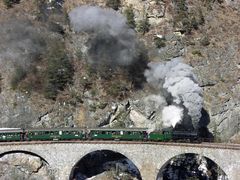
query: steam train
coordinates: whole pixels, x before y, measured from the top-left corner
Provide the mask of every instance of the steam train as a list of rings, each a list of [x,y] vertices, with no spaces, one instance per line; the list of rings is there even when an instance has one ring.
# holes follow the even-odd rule
[[[92,128],[88,129],[74,128],[54,128],[52,129],[4,129],[0,130],[0,142],[21,141],[46,141],[83,140],[81,141],[88,140],[105,140],[140,141],[154,141],[165,142],[169,141],[193,142],[199,142],[198,133],[194,132],[174,131],[173,129],[164,129],[160,131],[154,132],[148,132],[146,128],[128,128],[124,129],[102,128]]]

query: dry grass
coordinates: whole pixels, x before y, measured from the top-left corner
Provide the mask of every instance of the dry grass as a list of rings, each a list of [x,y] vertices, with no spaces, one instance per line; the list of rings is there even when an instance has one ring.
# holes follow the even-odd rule
[[[87,111],[86,107],[82,106],[78,109],[78,112],[76,116],[75,122],[78,128],[79,127],[86,127],[87,123],[86,125],[86,113]]]
[[[15,17],[21,18],[22,17],[32,19],[34,19],[37,11],[37,5],[35,1],[36,0],[30,0],[32,1],[26,0],[21,0],[19,4],[16,4],[12,6],[14,7],[7,9],[6,7],[1,0],[0,3],[0,21],[2,20],[6,20],[10,18]]]
[[[96,5],[101,6],[105,6],[105,0],[67,0],[66,2],[65,0],[64,7],[64,8],[66,11],[67,12],[71,11],[72,9],[78,6],[85,5],[90,5],[88,6],[92,5],[92,6]]]

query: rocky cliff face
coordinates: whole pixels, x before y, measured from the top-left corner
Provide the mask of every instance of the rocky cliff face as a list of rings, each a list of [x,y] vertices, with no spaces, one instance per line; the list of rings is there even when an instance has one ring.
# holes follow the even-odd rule
[[[204,92],[205,108],[209,112],[210,121],[209,128],[215,133],[219,135],[225,140],[239,131],[240,113],[239,104],[240,100],[239,95],[239,90],[240,86],[239,81],[239,56],[240,58],[239,49],[239,31],[237,27],[239,23],[235,18],[239,15],[239,11],[233,9],[225,4],[221,6],[214,5],[213,8],[205,18],[205,25],[199,29],[202,34],[196,34],[192,37],[199,39],[195,45],[191,45],[186,48],[187,52],[186,54],[189,62],[194,68]],[[203,43],[204,38],[209,39],[209,46]],[[200,55],[193,55],[195,50],[199,50]],[[230,16],[225,16],[226,12]]]
[[[155,126],[153,122],[161,118],[161,114],[158,110],[157,105],[146,101],[143,97],[155,91],[145,83],[139,90],[132,87],[132,83],[127,76],[122,70],[112,73],[111,76],[103,76],[106,74],[91,69],[84,59],[88,40],[92,37],[84,33],[74,33],[70,27],[62,21],[65,14],[53,11],[40,11],[36,5],[23,0],[23,1],[7,11],[1,3],[1,20],[13,14],[17,10],[19,16],[26,16],[34,22],[38,21],[39,13],[50,13],[48,20],[56,20],[63,28],[65,32],[64,40],[68,53],[71,58],[74,65],[75,72],[72,85],[67,86],[63,92],[62,90],[55,101],[46,99],[40,94],[36,92],[30,92],[26,89],[16,90],[12,90],[9,84],[10,80],[10,76],[6,68],[1,64],[0,123],[1,127],[46,127],[85,126],[92,127],[97,126],[128,127],[137,126],[135,127]],[[122,0],[119,12],[123,13],[127,7],[132,6],[135,17],[136,25],[147,15],[150,25],[150,31],[144,34],[139,32],[138,37],[146,46],[148,50],[149,61],[167,61],[175,57],[183,56],[186,63],[192,66],[201,86],[204,90],[204,107],[207,113],[205,125],[208,125],[213,134],[217,135],[223,140],[227,140],[239,131],[240,111],[239,56],[240,58],[239,45],[239,3],[236,1],[227,1],[221,4],[215,3],[211,4],[211,10],[209,10],[209,5],[205,5],[198,1],[186,1],[186,5],[188,13],[188,20],[193,17],[194,12],[199,12],[199,5],[204,18],[204,23],[195,28],[192,28],[191,32],[183,34],[183,30],[187,24],[179,20],[174,27],[174,19],[176,19],[176,5],[175,1],[163,1],[147,0],[143,1],[135,0]],[[76,6],[85,4],[98,5],[105,7],[105,0],[99,0],[93,1],[81,0],[73,1],[69,0],[62,4],[67,13]],[[164,45],[158,48],[154,44],[156,37],[164,40]],[[32,11],[25,12],[25,15],[21,14],[24,10],[23,6],[32,7]],[[197,21],[201,19],[200,15],[196,16]],[[50,5],[44,7],[50,9]]]

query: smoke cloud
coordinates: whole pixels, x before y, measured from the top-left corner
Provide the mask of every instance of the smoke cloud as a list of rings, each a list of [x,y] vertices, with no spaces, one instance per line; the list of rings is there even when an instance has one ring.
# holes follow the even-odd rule
[[[149,69],[145,71],[145,76],[148,82],[158,90],[159,90],[159,96],[165,97],[168,106],[164,107],[162,111],[162,118],[164,126],[168,126],[172,125],[174,127],[178,123],[188,116],[191,118],[193,127],[196,128],[201,117],[201,112],[203,105],[202,90],[197,83],[197,80],[195,76],[192,71],[192,67],[182,62],[182,58],[176,58],[164,64],[160,63],[155,63],[153,62],[148,64]]]
[[[0,46],[0,63],[1,67],[5,67],[5,69],[7,69],[17,65],[17,66],[21,66],[22,68],[26,70],[30,65],[45,49],[45,43],[42,37],[38,31],[30,22],[31,21],[23,20],[9,20],[9,21],[2,23],[1,22],[0,31],[0,37],[1,41]]]
[[[75,32],[86,32],[91,34],[88,44],[88,61],[93,64],[105,64],[114,66],[116,65],[123,66],[127,66],[131,64],[138,56],[137,43],[136,36],[134,30],[129,28],[129,27],[126,23],[126,18],[122,15],[111,9],[104,9],[99,7],[89,6],[81,6],[72,10],[69,14],[71,24]]]
[[[169,126],[175,127],[175,125],[181,121],[183,116],[183,109],[179,107],[172,105],[164,107],[163,111],[162,112],[163,126],[166,127],[171,127]]]

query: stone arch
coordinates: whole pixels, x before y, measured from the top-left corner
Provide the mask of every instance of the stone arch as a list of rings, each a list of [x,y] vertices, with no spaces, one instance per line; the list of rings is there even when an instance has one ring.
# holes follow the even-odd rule
[[[209,163],[212,165],[216,165],[219,171],[220,172],[224,175],[225,179],[223,177],[223,180],[228,180],[228,177],[226,173],[216,162],[217,161],[212,160],[212,158],[209,158],[209,157],[202,154],[194,153],[190,153],[186,152],[188,153],[183,153],[173,156],[167,161],[165,162],[159,170],[157,175],[156,180],[166,180],[166,178],[164,178],[164,174],[163,174],[166,169],[170,164],[170,163],[173,164],[173,160],[178,158],[178,157],[186,155],[187,156],[189,155],[203,157],[205,160],[206,158],[207,163],[211,162]],[[181,168],[183,168],[182,165]],[[177,178],[179,178],[178,176]]]
[[[43,178],[50,179],[54,177],[54,171],[50,168],[49,164],[44,158],[37,154],[30,151],[20,150],[10,150],[12,151],[7,151],[0,154],[0,165],[1,163],[0,170],[0,179],[14,179],[18,176],[18,179],[41,179]]]
[[[97,172],[91,171],[91,168],[95,168],[103,163],[114,162],[120,161],[125,163],[127,161],[133,169],[132,169],[134,173],[134,168],[136,172],[135,171],[136,176],[135,176],[138,180],[142,180],[141,174],[138,168],[133,161],[129,159],[126,155],[111,149],[100,149],[98,150],[94,150],[90,152],[87,153],[78,160],[73,167],[70,174],[69,179],[69,180],[73,180],[74,178],[78,179],[75,176],[78,171],[81,174],[83,174],[83,171],[87,171],[89,174],[90,175],[86,176],[88,178],[99,174],[107,170],[105,168],[105,170],[100,168],[100,170],[95,171]],[[101,153],[100,158],[96,160],[96,157]],[[102,158],[101,156],[103,156],[107,159],[100,159]],[[93,163],[94,159],[97,163],[98,164],[94,163],[96,164]],[[94,155],[94,153],[98,153]],[[121,165],[119,168],[121,169]],[[125,171],[128,172],[128,171],[129,170]]]
[[[47,164],[49,165],[49,164],[44,158],[37,154],[29,151],[19,150],[13,150],[11,151],[7,151],[0,154],[0,158],[4,156],[5,155],[17,153],[21,153],[30,155],[38,157]]]

